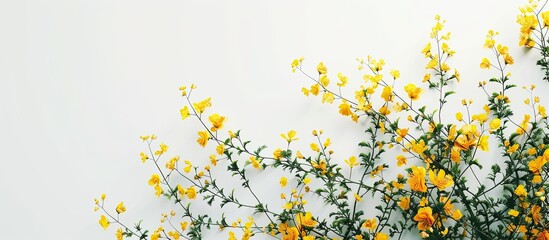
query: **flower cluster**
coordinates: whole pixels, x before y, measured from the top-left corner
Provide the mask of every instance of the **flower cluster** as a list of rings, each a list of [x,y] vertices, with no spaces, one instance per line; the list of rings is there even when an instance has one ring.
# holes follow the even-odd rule
[[[140,153],[141,162],[153,164],[158,170],[148,181],[157,197],[163,196],[172,202],[175,209],[163,214],[158,228],[150,231],[142,228],[140,222],[130,229],[119,218],[127,209],[121,201],[112,212],[104,207],[105,195],[95,201],[96,209],[104,212],[98,223],[106,230],[112,222],[120,226],[115,233],[117,239],[136,237],[140,239],[202,239],[204,230],[214,228],[227,231],[228,239],[272,238],[285,240],[346,239],[366,240],[407,239],[411,234],[426,239],[549,239],[549,210],[546,190],[549,186],[549,124],[546,110],[535,93],[535,85],[522,87],[529,96],[523,102],[531,112],[517,118],[512,110],[509,91],[516,88],[506,67],[515,63],[508,46],[497,41],[498,32],[489,29],[483,46],[494,54],[481,58],[479,67],[494,74],[493,78],[478,83],[479,88],[486,98],[480,112],[474,112],[474,100],[461,99],[461,110],[452,112],[444,106],[450,101],[455,101],[455,85],[462,84],[460,72],[447,61],[457,54],[450,46],[451,33],[444,30],[445,21],[436,15],[429,41],[420,52],[425,58],[422,83],[402,82],[399,70],[385,68],[386,61],[369,56],[365,59],[357,59],[361,77],[350,97],[344,94],[350,86],[351,78],[342,73],[335,74],[337,81],[334,85],[328,66],[322,62],[318,63],[313,75],[304,70],[304,58],[295,59],[291,64],[291,71],[301,73],[308,82],[301,90],[305,96],[319,97],[322,103],[335,104],[337,113],[354,122],[365,123],[365,140],[358,143],[361,150],[358,155],[347,156],[339,162],[335,157],[331,139],[321,130],[315,130],[307,137],[294,129],[279,135],[285,146],[268,151],[266,146],[253,147],[240,131],[224,130],[227,117],[212,112],[212,99],[208,97],[193,103],[192,96],[196,86],[179,87],[186,104],[180,111],[182,119],[195,118],[203,127],[197,131],[196,144],[210,153],[208,162],[180,161],[180,156],[168,156],[168,147],[165,143],[156,144],[156,135],[141,136],[149,151]],[[549,53],[547,31],[549,24],[549,12],[542,12],[546,3],[532,0],[520,10],[517,22],[521,25],[519,46],[540,51],[542,58],[536,63],[545,74],[545,80],[549,80]],[[284,174],[274,182],[282,189],[276,194],[279,206],[269,205],[273,195],[263,196],[258,193],[251,176],[260,172],[279,169]],[[243,221],[239,218],[231,221],[225,215],[230,207],[254,212]],[[237,195],[226,183],[218,181],[218,174],[228,174],[241,183]],[[199,201],[221,210],[221,216],[208,215],[194,208]],[[439,96],[434,105],[421,105],[419,99],[428,91]],[[479,160],[480,151],[498,153],[497,159]],[[298,149],[293,142],[311,140],[307,149]],[[489,174],[480,173],[483,167],[489,167]],[[316,208],[321,203],[322,211]]]

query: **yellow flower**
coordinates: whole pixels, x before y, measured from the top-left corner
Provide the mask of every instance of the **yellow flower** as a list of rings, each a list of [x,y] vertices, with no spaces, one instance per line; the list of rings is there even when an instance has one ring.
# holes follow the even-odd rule
[[[351,106],[345,101],[341,101],[343,102],[339,105],[339,113],[345,116],[348,116],[352,114]]]
[[[444,63],[442,63],[441,68],[442,71],[446,72],[450,70],[450,66],[448,64]]]
[[[230,231],[229,231],[228,235],[229,233],[229,239],[227,240],[238,240],[235,235],[234,232]]]
[[[282,240],[298,240],[299,238],[299,230],[295,227],[289,227],[291,228],[287,228],[285,231],[286,234],[283,236]]]
[[[301,213],[298,213],[295,220],[298,227],[299,228],[305,227],[312,228],[314,227],[319,223],[313,220],[311,212],[307,212],[305,214]]]
[[[155,191],[155,195],[158,197],[165,192],[163,190],[159,185],[155,185],[154,187]]]
[[[282,156],[282,150],[279,148],[277,149],[273,152],[273,158],[277,160],[281,160]]]
[[[319,146],[315,143],[311,143],[310,146],[311,149],[316,152],[320,152],[320,150]]]
[[[435,221],[435,220],[432,214],[432,209],[429,207],[423,207],[418,210],[418,211],[416,215],[414,216],[413,220],[417,222],[418,222],[418,226],[417,226],[419,230],[427,230],[432,226]]]
[[[322,96],[322,103],[331,103],[329,104],[333,103],[333,102],[335,98],[333,94],[329,92],[325,92]]]
[[[180,108],[180,112],[182,120],[183,120],[190,116],[189,109],[186,105],[185,108],[184,106],[181,110]]]
[[[349,168],[352,168],[359,165],[358,161],[357,163],[357,158],[354,156],[352,156],[348,159],[347,159],[343,161],[351,167]]]
[[[291,64],[291,65],[292,72],[296,72],[295,71],[300,65],[301,61],[298,59],[294,59]]]
[[[361,201],[362,197],[361,199],[361,196],[355,193],[353,193],[354,197],[357,202]]]
[[[388,235],[384,233],[378,232],[376,235],[374,240],[389,240],[389,236]]]
[[[391,112],[389,108],[388,109],[387,105],[383,105],[379,110],[380,114],[385,115],[385,116],[390,114]]]
[[[209,135],[208,131],[200,131],[197,133],[199,137],[198,137],[196,141],[200,146],[205,147],[209,139]]]
[[[195,103],[193,103],[193,107],[198,114],[199,114],[203,113],[206,109],[207,108],[212,106],[211,102],[211,98],[206,98],[205,100]]]
[[[546,162],[546,159],[542,156],[538,156],[537,158],[529,162],[528,165],[530,171],[535,174],[540,174],[541,172],[541,170]]]
[[[431,44],[430,42],[422,49],[421,53],[423,53],[425,57],[427,57],[431,56]]]
[[[453,180],[452,176],[446,174],[444,170],[442,170],[442,169],[438,171],[438,174],[433,171],[434,170],[429,170],[429,178],[432,183],[440,190],[444,190],[444,189],[453,185]]]
[[[412,166],[411,171],[412,171],[407,182],[410,186],[411,190],[419,192],[425,192],[427,191],[427,187],[425,182],[426,172],[425,168],[422,167]]]
[[[176,163],[179,161],[179,156],[175,156],[172,158],[167,162],[166,163],[166,168],[170,170],[174,170],[175,168]]]
[[[342,73],[338,73],[338,77],[340,81],[337,84],[337,86],[342,87],[346,86],[346,85],[348,82],[348,77],[343,75]]]
[[[383,89],[381,96],[381,98],[385,100],[386,101],[392,101],[392,87],[389,86],[385,86]]]
[[[424,75],[422,82],[426,82],[430,80],[431,76],[431,75],[432,74],[428,73]]]
[[[518,185],[516,189],[514,191],[515,194],[520,197],[524,197],[528,194],[527,193],[523,185],[521,184],[519,185]]]
[[[403,210],[408,210],[410,206],[410,197],[402,197],[399,199],[398,206]]]
[[[377,72],[382,70],[384,65],[385,65],[385,61],[382,59],[378,60],[380,61],[373,60],[370,62],[373,68],[373,70]]]
[[[105,215],[101,215],[99,222],[99,223],[104,230],[106,230],[110,223],[106,217]]]
[[[531,210],[532,219],[534,220],[535,224],[537,224],[541,221],[542,217],[541,213],[540,215],[541,207],[538,205],[534,205]]]
[[[192,186],[188,188],[186,192],[187,197],[190,199],[195,199],[196,197],[196,193],[197,193],[194,187],[195,186]]]
[[[510,65],[514,63],[514,60],[510,54],[505,54],[504,56],[504,60],[505,64],[506,64]]]
[[[187,229],[188,223],[189,222],[184,221],[186,222],[180,222],[180,226],[183,232],[184,231]]]
[[[168,151],[168,146],[166,144],[162,143],[159,146],[159,150],[155,151],[155,153],[154,154],[158,156]]]
[[[218,155],[222,155],[224,153],[225,149],[225,145],[222,143],[221,143],[217,145],[216,148],[216,152]]]
[[[330,79],[325,75],[321,75],[319,81],[320,84],[324,87],[328,87],[329,83],[330,83]]]
[[[327,67],[323,64],[325,63],[321,62],[317,65],[317,70],[319,74],[326,74],[327,72]]]
[[[413,152],[414,152],[421,155],[422,154],[429,148],[425,145],[425,144],[424,140],[419,140],[421,141],[417,142],[414,140],[412,140],[410,144],[412,145],[410,147]]]
[[[519,213],[519,212],[513,209],[512,209],[508,211],[508,213],[510,216],[517,217]]]
[[[421,92],[422,94],[422,89],[418,87],[417,87],[412,83],[408,84],[404,87],[404,88],[408,96],[411,100],[418,100],[420,96]]]
[[[400,78],[400,72],[397,70],[390,70],[390,73],[393,78],[396,79]]]
[[[400,167],[404,165],[406,165],[407,161],[407,158],[402,155],[400,155],[396,157],[397,161],[397,166]]]
[[[141,159],[143,163],[148,159],[150,158],[143,152],[141,152],[140,155]]]
[[[499,128],[501,124],[501,120],[498,118],[496,118],[492,120],[489,125],[491,131],[497,130]]]
[[[428,199],[424,197],[422,197],[421,201],[420,199],[420,204],[418,205],[422,206],[426,206],[428,203]]]
[[[463,114],[460,112],[458,112],[455,114],[456,120],[461,121],[463,121]]]
[[[375,230],[377,225],[376,220],[375,218],[371,218],[373,219],[368,219],[362,224],[362,228],[365,228],[371,230],[369,231],[373,231]]]
[[[285,187],[286,186],[288,181],[286,177],[281,177],[279,182],[281,186],[281,187]]]
[[[210,123],[212,124],[211,131],[216,132],[214,131],[220,130],[223,126],[225,119],[225,117],[220,115],[216,113],[211,115],[210,115],[208,119],[209,119]]]
[[[485,135],[481,137],[478,144],[479,148],[484,151],[488,151],[489,150],[488,141],[489,136]]]
[[[259,169],[262,167],[260,163],[255,156],[252,156],[249,158],[251,163],[254,168]]]
[[[312,85],[309,91],[309,92],[315,96],[317,96],[319,93],[320,89],[320,85],[319,84],[316,84]]]
[[[489,69],[491,65],[490,61],[486,58],[483,58],[481,63],[480,66],[481,68],[485,69]]]
[[[122,240],[123,238],[123,232],[121,228],[118,228],[115,234],[115,235],[117,239],[118,240]]]
[[[116,210],[116,212],[119,214],[124,213],[126,211],[126,207],[124,206],[123,202],[121,202],[117,205]]]
[[[186,165],[183,170],[185,173],[189,173],[192,168],[192,166],[193,166],[191,162],[187,160],[184,161]]]
[[[150,180],[149,178],[148,184],[151,186],[155,185],[159,185],[161,181],[159,175],[157,174],[152,174]]]
[[[434,56],[425,67],[427,69],[435,69],[436,66],[438,66],[438,56]]]
[[[547,115],[545,107],[541,105],[538,105],[538,111],[542,118],[547,118]]]

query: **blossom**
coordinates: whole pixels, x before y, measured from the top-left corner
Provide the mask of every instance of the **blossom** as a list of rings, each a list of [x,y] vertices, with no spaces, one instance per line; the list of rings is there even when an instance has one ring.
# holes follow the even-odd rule
[[[396,157],[397,161],[397,166],[400,167],[404,165],[406,165],[407,161],[407,158],[405,156],[401,155],[400,155]]]
[[[410,186],[411,190],[419,192],[425,192],[427,191],[427,187],[425,182],[426,172],[425,168],[422,167],[412,166],[411,171],[411,173],[407,182]]]
[[[198,114],[199,114],[203,113],[206,109],[207,108],[212,106],[211,102],[211,98],[210,97],[205,99],[204,100],[199,102],[193,103],[193,107]]]
[[[452,176],[446,174],[444,170],[440,169],[436,174],[433,170],[429,170],[429,178],[432,183],[440,190],[444,190],[445,188],[449,187],[454,184]]]
[[[198,137],[196,141],[200,146],[205,147],[209,139],[209,135],[208,131],[200,131],[197,133],[199,137]]]
[[[480,66],[481,68],[485,69],[489,69],[491,65],[490,61],[486,58],[483,58],[481,63]]]
[[[285,187],[287,185],[288,179],[285,177],[281,177],[279,182],[281,186],[281,187]]]
[[[313,220],[311,212],[306,212],[305,214],[301,213],[299,213],[297,214],[295,219],[296,223],[298,226],[298,228],[306,227],[310,227],[310,228],[314,227],[319,223]]]
[[[386,101],[392,101],[392,87],[390,86],[385,86],[383,89],[381,96],[381,98],[385,100]]]
[[[490,130],[492,131],[496,130],[500,127],[501,123],[501,120],[498,118],[496,118],[492,120],[489,124]]]
[[[325,75],[321,75],[319,81],[320,85],[324,87],[328,87],[329,83],[330,83],[330,79]]]
[[[222,128],[223,126],[224,120],[225,122],[225,117],[220,115],[216,113],[211,115],[210,115],[208,119],[209,119],[210,123],[212,124],[211,131],[215,132],[216,131]]]
[[[374,240],[389,240],[389,236],[386,234],[381,232],[377,232],[379,233],[376,233]]]
[[[414,221],[418,222],[418,224],[417,228],[420,230],[427,230],[432,226],[435,221],[435,220],[432,214],[432,209],[429,207],[421,207],[416,214],[413,219]]]
[[[514,191],[515,194],[520,197],[525,197],[527,194],[526,189],[525,191],[524,185],[521,184],[520,183]]]
[[[374,231],[375,230],[377,226],[376,219],[374,218],[370,219],[368,219],[362,224],[362,228],[366,228],[370,230],[370,231]]]
[[[540,215],[541,207],[538,205],[534,205],[531,210],[532,219],[534,220],[535,224],[537,224],[541,221],[542,217],[541,213]]]
[[[340,81],[337,84],[337,86],[342,87],[346,86],[346,85],[348,82],[348,77],[342,74],[343,73],[338,73],[338,75],[337,75]]]
[[[540,173],[542,168],[546,162],[545,158],[542,156],[540,156],[535,159],[529,162],[528,165],[530,171],[535,174],[539,174]]]
[[[143,163],[148,159],[149,159],[148,155],[143,152],[141,152],[140,155],[141,159]]]
[[[123,238],[123,233],[122,228],[118,228],[115,234],[115,235],[117,239],[118,240],[122,240]]]
[[[193,187],[195,186],[192,186],[188,188],[186,192],[187,197],[190,199],[195,199],[196,197],[196,193],[197,193],[195,188]]]
[[[279,135],[289,143],[293,141],[300,139],[295,137],[296,136],[296,132],[295,130],[291,130],[286,134],[281,134]]]
[[[279,148],[277,148],[273,153],[273,158],[277,160],[281,160],[282,156],[282,150]]]
[[[121,202],[117,205],[116,210],[116,212],[119,214],[124,213],[126,211],[126,207],[124,206],[123,202]]]
[[[180,108],[180,112],[182,120],[183,120],[190,116],[189,109],[187,106],[184,106],[181,110]]]
[[[412,83],[408,84],[407,84],[404,88],[406,92],[411,100],[418,100],[421,93],[422,93],[422,89],[418,87],[417,87]]]
[[[291,228],[287,228],[285,231],[286,234],[283,236],[282,240],[298,240],[299,238],[299,230],[295,227],[289,227]]]
[[[398,200],[400,201],[397,203],[399,207],[403,210],[408,210],[410,207],[410,199],[411,201],[410,197],[402,197]]]
[[[345,163],[351,167],[349,168],[352,168],[359,165],[358,161],[357,163],[357,158],[354,156],[352,156],[348,159],[344,160]]]
[[[150,180],[149,178],[148,184],[151,186],[155,185],[159,185],[161,180],[160,181],[160,176],[157,174],[152,174]]]
[[[321,62],[317,65],[317,70],[319,74],[326,74],[327,72],[327,67],[323,64],[325,63]]]
[[[342,102],[339,106],[339,113],[345,116],[348,116],[352,114],[351,107],[346,101],[342,101]]]
[[[488,143],[489,145],[488,140],[489,136],[486,135],[481,137],[480,138],[478,145],[480,149],[484,151],[488,151],[489,150]]]
[[[106,217],[105,215],[101,215],[99,222],[99,223],[104,230],[106,230],[110,223]]]
[[[397,70],[391,70],[390,73],[393,78],[396,79],[400,78],[400,72]]]

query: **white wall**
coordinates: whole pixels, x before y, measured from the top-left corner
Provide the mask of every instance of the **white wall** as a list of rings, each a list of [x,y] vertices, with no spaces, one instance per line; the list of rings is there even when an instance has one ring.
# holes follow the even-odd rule
[[[542,88],[539,92],[547,91],[547,84],[533,77],[540,75],[532,67],[537,55],[518,49],[517,7],[525,1],[265,1],[105,0],[83,1],[67,0],[41,1],[2,0],[0,5],[0,144],[2,151],[0,170],[0,230],[3,239],[114,239],[113,228],[105,232],[97,224],[99,215],[93,212],[93,198],[107,192],[110,205],[123,200],[128,208],[127,219],[132,221],[144,217],[149,224],[156,225],[162,211],[170,208],[166,201],[156,199],[146,181],[154,170],[151,165],[142,165],[137,154],[146,149],[137,136],[153,132],[170,146],[170,152],[199,163],[209,153],[199,149],[194,141],[198,127],[195,120],[180,122],[179,111],[183,103],[178,91],[180,85],[198,84],[197,96],[213,96],[214,110],[228,117],[227,129],[243,129],[244,134],[258,143],[267,143],[272,149],[284,146],[278,135],[290,129],[296,129],[306,145],[311,130],[321,128],[335,141],[336,157],[343,159],[357,152],[356,142],[362,137],[362,128],[337,115],[337,106],[322,105],[319,98],[305,98],[300,92],[301,87],[310,85],[302,75],[290,73],[290,61],[297,57],[305,56],[304,68],[313,73],[318,61],[326,62],[335,82],[337,72],[344,72],[354,81],[362,81],[354,59],[369,55],[387,60],[386,67],[400,69],[403,82],[419,82],[424,73],[425,61],[419,52],[426,43],[436,13],[448,21],[446,28],[452,32],[451,46],[458,52],[450,64],[460,69],[463,81],[454,100],[481,96],[476,83],[490,76],[490,72],[479,69],[480,60],[491,53],[482,47],[486,31],[491,28],[501,32],[499,41],[509,45],[517,63],[510,68],[518,85],[536,83]],[[275,185],[279,179],[265,177]]]

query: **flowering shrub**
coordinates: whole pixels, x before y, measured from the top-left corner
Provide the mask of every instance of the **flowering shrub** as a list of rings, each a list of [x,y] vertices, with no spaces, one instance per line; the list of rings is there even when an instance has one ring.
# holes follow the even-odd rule
[[[338,113],[352,121],[365,123],[366,139],[358,143],[362,150],[358,156],[349,156],[340,163],[333,156],[330,139],[320,130],[313,131],[310,149],[299,151],[292,144],[305,136],[293,130],[280,134],[287,147],[268,151],[266,146],[252,147],[239,131],[224,131],[226,117],[211,112],[212,98],[195,101],[192,97],[197,86],[179,87],[187,104],[180,110],[182,120],[193,118],[204,127],[197,132],[197,144],[202,147],[215,144],[215,151],[206,163],[180,161],[180,157],[168,155],[168,145],[156,142],[156,135],[140,136],[148,150],[140,153],[141,161],[155,165],[158,171],[147,180],[155,195],[172,201],[175,210],[162,214],[161,226],[153,230],[144,229],[140,222],[132,226],[125,224],[120,217],[127,209],[121,201],[115,208],[107,207],[105,194],[95,200],[96,210],[102,210],[99,223],[105,230],[112,224],[117,225],[116,238],[161,239],[202,239],[204,230],[213,229],[227,229],[228,239],[273,238],[286,240],[337,239],[403,239],[406,234],[416,234],[425,239],[549,239],[549,224],[546,194],[549,176],[546,164],[549,159],[549,128],[546,111],[534,93],[535,84],[524,88],[531,95],[524,102],[532,112],[521,117],[513,115],[508,90],[516,87],[506,67],[514,63],[507,46],[497,42],[498,31],[488,31],[484,45],[490,55],[481,60],[479,66],[494,73],[493,78],[478,83],[486,98],[482,112],[471,113],[472,100],[461,100],[465,114],[457,112],[454,120],[443,115],[443,109],[451,99],[461,75],[446,62],[457,53],[450,46],[450,33],[444,30],[444,21],[436,15],[429,41],[420,53],[426,58],[426,73],[421,84],[401,83],[399,70],[386,70],[384,59],[358,59],[358,69],[364,72],[364,81],[351,97],[341,93],[349,84],[348,77],[339,72],[334,85],[326,65],[319,63],[314,74],[304,71],[302,57],[291,62],[291,70],[302,74],[311,84],[301,90],[305,96],[319,96],[323,103],[336,104]],[[549,82],[549,53],[547,31],[549,24],[549,11],[543,12],[543,4],[531,1],[521,9],[516,21],[521,25],[519,46],[540,51],[541,57],[537,64]],[[261,196],[250,180],[250,173],[281,170],[284,174],[278,181],[283,190],[275,195],[283,204],[274,206],[267,204],[275,194]],[[227,189],[226,183],[218,181],[216,174],[229,174],[240,181],[240,189]],[[427,91],[435,92],[439,99],[432,105],[418,106],[417,101]],[[478,160],[479,151],[495,151],[501,156],[493,163]],[[224,214],[235,210],[251,213],[246,220],[230,219]],[[200,200],[223,214],[218,215],[201,213]],[[371,207],[366,212],[364,204],[375,205],[375,216],[371,216]],[[497,149],[489,149],[489,141],[497,141]],[[322,209],[315,208],[314,201],[321,201]],[[488,172],[481,172],[480,168],[489,168]],[[214,171],[224,167],[227,171]]]

